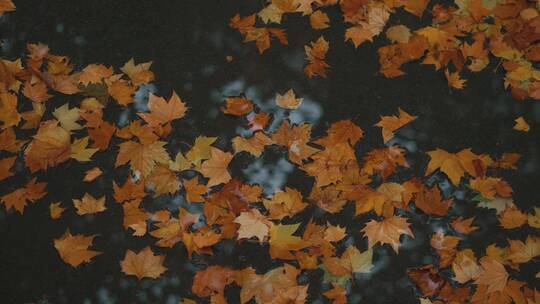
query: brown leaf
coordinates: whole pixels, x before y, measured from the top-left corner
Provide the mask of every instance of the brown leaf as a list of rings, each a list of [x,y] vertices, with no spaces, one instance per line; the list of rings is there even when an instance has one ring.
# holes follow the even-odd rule
[[[96,235],[85,236],[83,235],[72,235],[68,229],[60,238],[54,240],[54,245],[63,261],[69,264],[74,267],[76,267],[83,263],[87,263],[94,257],[101,254],[101,252],[94,251],[89,249]]]
[[[150,247],[146,247],[138,253],[127,249],[124,259],[120,263],[122,272],[128,275],[132,275],[136,276],[138,280],[145,278],[151,278],[155,279],[161,276],[167,269],[163,264],[165,257],[164,255],[154,255]]]
[[[400,242],[400,236],[404,234],[414,238],[414,236],[409,227],[410,225],[404,217],[394,216],[393,217],[379,221],[372,220],[366,224],[366,226],[361,230],[368,238],[368,247],[371,248],[378,243],[385,244],[390,244],[396,253],[398,253]]]
[[[85,193],[81,200],[77,199],[73,199],[74,206],[77,210],[77,214],[80,215],[93,214],[101,212],[106,210],[105,203],[105,195],[97,199],[93,197],[89,194]]]

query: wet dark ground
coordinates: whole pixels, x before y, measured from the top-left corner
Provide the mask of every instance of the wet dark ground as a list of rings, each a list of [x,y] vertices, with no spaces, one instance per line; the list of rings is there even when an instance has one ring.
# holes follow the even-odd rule
[[[314,123],[315,135],[321,135],[331,122],[350,118],[365,130],[366,135],[359,145],[360,154],[383,145],[379,129],[371,127],[383,115],[396,114],[398,106],[419,118],[399,134],[398,141],[410,151],[410,161],[416,174],[423,175],[427,159],[423,152],[439,148],[454,152],[466,148],[496,156],[506,152],[522,153],[519,169],[504,176],[514,186],[514,202],[526,211],[539,203],[540,158],[540,102],[530,101],[516,102],[503,87],[502,73],[493,64],[482,73],[466,74],[467,86],[463,91],[450,90],[442,72],[414,63],[405,66],[406,76],[389,80],[378,74],[376,49],[386,43],[383,38],[357,49],[343,41],[343,27],[336,21],[333,28],[322,32],[331,45],[327,60],[331,67],[328,78],[308,80],[301,72],[304,62],[303,45],[321,35],[310,30],[307,18],[286,19],[290,46],[275,45],[261,56],[253,45],[242,44],[240,34],[227,27],[229,19],[238,11],[245,15],[262,5],[253,1],[208,0],[162,1],[25,1],[16,1],[17,11],[1,18],[0,31],[4,43],[2,55],[11,59],[24,56],[26,43],[37,42],[48,44],[54,54],[67,55],[77,64],[102,63],[119,67],[132,57],[138,62],[153,60],[154,86],[147,88],[167,97],[174,88],[190,107],[186,121],[177,126],[174,137],[190,143],[197,134],[221,137],[219,145],[226,148],[240,126],[239,119],[224,116],[217,111],[225,96],[245,93],[264,109],[275,112],[276,120],[286,114],[273,106],[274,95],[292,88],[305,100],[304,106],[289,117],[294,121],[308,121]],[[119,265],[126,249],[145,248],[151,238],[134,239],[123,234],[121,210],[111,199],[108,211],[82,219],[69,210],[58,222],[48,217],[48,203],[38,203],[27,208],[23,216],[0,209],[0,303],[177,303],[181,297],[192,297],[190,290],[192,274],[207,263],[238,267],[253,266],[262,272],[277,266],[257,245],[247,243],[235,249],[232,242],[223,242],[215,256],[198,258],[188,264],[185,250],[181,244],[167,251],[166,265],[170,270],[159,280],[137,282],[121,273]],[[427,217],[418,216],[411,218],[416,239],[397,256],[382,248],[375,250],[375,258],[381,266],[372,276],[357,276],[352,287],[351,303],[414,303],[417,297],[405,272],[407,268],[430,263],[429,226],[438,223],[426,222]],[[260,161],[241,156],[233,163],[232,170],[235,176],[243,175],[247,181],[261,182],[271,194],[273,189],[287,184],[307,193],[311,186],[297,169],[280,160],[281,156],[271,151]],[[110,194],[111,180],[127,175],[125,171],[107,172],[89,187],[81,184],[82,172],[94,165],[74,164],[68,170],[64,165],[39,174],[40,178],[49,182],[47,201],[63,201],[67,203],[85,193]],[[67,227],[76,233],[98,234],[93,247],[106,253],[75,269],[62,262],[52,244],[52,239],[61,235]],[[366,245],[359,232],[365,221],[346,217],[331,219],[336,223],[345,225],[359,247]],[[495,228],[472,234],[465,244],[481,247],[499,239]],[[145,202],[147,209],[178,208],[180,198],[163,197]],[[321,294],[321,274],[316,272],[301,279],[310,282],[310,294]],[[532,126],[530,133],[512,131],[514,118],[522,115]],[[404,13],[391,20],[412,26],[429,21],[426,17],[420,21]],[[113,154],[96,157],[97,163],[112,166]],[[239,291],[233,286],[227,290],[234,304]],[[487,227],[496,227],[496,223],[486,219]],[[1,190],[16,186],[2,183]],[[229,55],[235,57],[231,63],[224,58]],[[479,212],[480,222],[488,212]],[[324,301],[320,296],[309,301]],[[526,277],[535,276],[532,269]],[[119,113],[108,113],[114,118]]]

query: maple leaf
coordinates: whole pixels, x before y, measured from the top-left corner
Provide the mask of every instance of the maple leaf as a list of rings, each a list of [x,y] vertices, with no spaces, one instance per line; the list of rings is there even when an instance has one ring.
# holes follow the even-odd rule
[[[36,81],[35,83],[30,82],[25,82],[24,89],[23,87],[23,92],[24,96],[37,103],[43,103],[47,101],[51,98],[52,98],[52,95],[48,94],[47,86],[44,82],[40,81]]]
[[[415,203],[418,208],[427,214],[432,215],[444,216],[448,213],[448,209],[453,200],[449,199],[443,201],[439,188],[436,186],[430,189],[425,188],[419,192],[415,196]]]
[[[76,107],[69,109],[69,104],[67,103],[57,108],[53,112],[53,116],[59,121],[60,125],[64,129],[69,132],[74,130],[78,130],[82,129],[82,126],[76,122],[80,117],[80,109]]]
[[[83,181],[87,182],[91,182],[103,174],[103,172],[99,167],[95,167],[91,169],[90,169],[85,172],[85,176],[83,177]]]
[[[270,114],[263,112],[258,112],[260,113],[251,114],[247,117],[251,131],[255,131],[262,130],[266,128],[270,120]]]
[[[44,190],[47,184],[46,182],[36,182],[37,178],[34,177],[31,181],[28,182],[24,188],[20,188],[12,192],[0,197],[0,202],[4,204],[7,210],[13,208],[22,214],[28,202],[34,203],[41,198],[47,194]]]
[[[60,218],[62,214],[65,210],[66,209],[60,206],[62,204],[59,202],[55,203],[51,203],[49,206],[50,218],[56,220]]]
[[[276,98],[275,100],[277,105],[280,107],[291,110],[297,109],[301,104],[303,100],[303,98],[296,98],[296,96],[293,90],[289,89],[286,93],[282,95],[280,94],[276,94]]]
[[[130,228],[134,230],[133,235],[138,236],[142,236],[146,234],[147,228],[146,222],[149,217],[145,211],[139,207],[141,200],[133,200],[123,204],[123,213],[124,211],[123,224],[124,228],[126,229]]]
[[[81,162],[86,162],[91,161],[91,157],[100,149],[94,148],[87,148],[88,146],[89,137],[88,136],[80,139],[75,139],[73,143],[71,144],[71,148],[70,157],[77,160]]]
[[[115,167],[125,164],[129,162],[131,165],[131,171],[140,171],[143,177],[147,177],[153,170],[157,163],[164,164],[168,164],[169,158],[167,151],[163,147],[167,142],[159,141],[146,145],[132,141],[127,141],[119,145],[120,148],[115,163]]]
[[[130,176],[125,182],[123,186],[118,186],[113,180],[113,197],[116,202],[120,203],[131,200],[135,200],[144,198],[147,195],[144,190],[144,183],[139,181],[140,182],[135,182]]]
[[[470,187],[475,190],[479,192],[483,197],[489,199],[493,199],[497,196],[502,197],[510,197],[513,191],[510,185],[506,182],[500,178],[487,177],[485,178],[476,178],[470,181]]]
[[[174,90],[171,96],[168,101],[163,98],[150,93],[149,97],[148,106],[150,113],[139,113],[137,114],[153,127],[158,125],[165,124],[174,120],[184,117],[187,110],[185,104],[178,96]]]
[[[0,181],[9,177],[13,176],[14,174],[11,170],[17,158],[18,157],[12,156],[14,157],[9,157],[1,159],[0,160]]]
[[[1,16],[6,12],[10,12],[15,11],[16,8],[12,1],[13,0],[1,0],[0,3],[0,16]]]
[[[129,82],[123,79],[119,79],[107,84],[107,89],[109,94],[122,106],[126,106],[133,103],[133,94],[139,89],[135,86],[132,86]]]
[[[527,221],[527,215],[519,210],[516,206],[513,205],[506,208],[499,216],[499,221],[501,226],[506,229],[513,229],[518,228],[524,225]]]
[[[41,169],[47,169],[48,167],[55,166],[69,159],[70,158],[71,148],[70,136],[68,132],[59,126],[57,121],[51,120],[43,123],[38,130],[36,135],[33,136],[33,139],[26,149],[25,154],[25,162],[31,172],[35,172]]]
[[[271,3],[263,9],[257,14],[263,21],[263,22],[267,24],[271,22],[277,23],[281,23],[281,19],[284,12],[277,6],[272,3]]]
[[[202,160],[209,159],[211,156],[211,145],[216,141],[217,137],[198,136],[195,140],[195,142],[191,149],[186,153],[186,158],[197,167],[199,166]]]
[[[17,110],[17,95],[7,92],[2,92],[0,95],[0,121],[3,122],[2,128],[6,128],[12,126],[16,126],[20,122],[21,116]]]
[[[519,264],[526,263],[530,261],[540,255],[540,238],[534,236],[528,235],[525,242],[518,240],[509,240],[510,245],[509,250],[508,256],[508,260],[514,263]]]
[[[104,78],[107,78],[113,75],[113,67],[107,67],[101,64],[90,64],[83,69],[79,75],[79,82],[84,85],[101,83]]]
[[[91,147],[93,148],[97,148],[101,150],[107,150],[108,146],[113,134],[116,130],[116,127],[112,124],[105,122],[101,122],[96,128],[92,128],[88,129],[88,133],[89,137],[93,140]]]
[[[297,230],[301,223],[289,225],[283,225],[279,224],[270,226],[269,239],[270,249],[269,247],[270,256],[274,259],[278,258],[281,259],[285,259],[289,260],[294,258],[290,251],[294,251],[299,250],[307,246],[306,242],[305,242],[299,237],[291,235]]]
[[[324,29],[329,27],[329,24],[330,20],[327,14],[321,11],[322,10],[317,10],[310,15],[310,24],[313,29],[319,30]]]
[[[220,266],[210,266],[205,269],[196,273],[194,279],[193,278],[192,292],[198,296],[203,297],[207,297],[217,295],[225,301],[224,296],[224,292],[225,286],[234,282],[235,278],[235,271],[231,269]]]
[[[432,237],[430,241],[431,246],[434,248],[439,256],[439,267],[444,268],[450,266],[454,259],[456,254],[456,248],[461,240],[460,237],[445,235],[441,229],[438,229],[436,233]]]
[[[341,256],[341,258],[331,258],[326,260],[324,264],[327,269],[331,273],[336,276],[342,276],[349,273],[353,273],[357,272],[362,273],[369,273],[373,267],[373,250],[369,249],[361,253],[355,246],[349,245],[345,250]]]
[[[478,162],[481,164],[486,162],[481,157],[475,154],[469,149],[465,149],[455,154],[446,151],[441,149],[437,149],[427,153],[431,158],[426,171],[426,176],[439,169],[447,175],[454,185],[457,185],[466,172],[473,176],[477,176],[477,172]]]
[[[186,193],[186,199],[189,203],[198,202],[203,202],[204,198],[202,197],[208,190],[207,186],[203,184],[199,184],[198,181],[198,177],[194,177],[194,178],[188,180],[184,180],[183,182]]]
[[[407,274],[414,282],[418,286],[420,290],[423,295],[428,297],[436,295],[440,290],[443,284],[444,284],[444,280],[436,270],[435,270],[433,265],[428,265],[421,267],[407,270]]]
[[[20,149],[26,142],[25,140],[19,140],[17,139],[14,131],[13,128],[8,128],[0,132],[0,151],[5,151],[14,153],[19,151]],[[2,113],[1,110],[0,113]]]
[[[368,247],[371,248],[377,243],[386,244],[390,244],[397,254],[400,243],[400,236],[404,234],[413,237],[415,237],[409,227],[410,225],[405,217],[393,216],[381,221],[372,220],[366,224],[366,226],[361,230],[368,238]]]
[[[398,116],[381,116],[381,120],[374,126],[382,127],[383,142],[386,143],[392,138],[394,137],[394,132],[417,118],[418,117],[410,115],[399,107],[399,112]]]
[[[235,150],[235,154],[240,152],[245,151],[257,157],[260,157],[266,146],[272,144],[273,140],[264,133],[260,131],[259,132],[255,132],[253,136],[249,138],[246,138],[238,136],[232,139],[233,149]]]
[[[470,280],[475,280],[484,270],[477,264],[475,256],[473,250],[468,249],[458,252],[452,264],[452,269],[455,275],[454,280],[462,284],[466,283]]]
[[[169,168],[174,171],[178,172],[191,169],[191,164],[181,152],[178,152],[174,160],[175,161],[169,161]]]
[[[483,271],[474,282],[475,284],[480,285],[484,285],[488,286],[487,293],[491,293],[504,290],[506,286],[509,276],[503,264],[493,259],[484,259],[480,261]]]
[[[363,137],[363,130],[355,124],[350,120],[342,120],[333,123],[327,131],[327,136],[317,139],[314,143],[328,147],[332,147],[339,144],[348,143],[353,146]]]
[[[316,42],[312,42],[304,47],[308,63],[304,68],[304,73],[310,78],[317,76],[326,77],[326,70],[329,66],[325,61],[326,55],[329,49],[329,45],[322,35]]]
[[[345,238],[346,234],[346,229],[342,227],[338,226],[334,226],[327,223],[327,228],[324,233],[324,237],[323,237],[326,241],[333,242],[337,242]]]
[[[306,208],[307,204],[303,202],[301,193],[293,188],[286,187],[284,191],[279,191],[275,193],[271,199],[266,199],[262,201],[265,207],[269,212],[269,219],[281,219],[287,216],[292,216],[298,213]]]
[[[465,86],[466,80],[461,79],[459,73],[459,72],[450,73],[447,68],[444,73],[447,80],[449,86],[453,88],[459,89],[463,89]]]
[[[83,235],[72,235],[69,229],[59,238],[54,240],[54,246],[57,250],[62,260],[67,263],[74,267],[78,267],[81,264],[90,262],[91,259],[98,255],[103,253],[96,251],[87,249],[92,245],[93,240],[96,235],[85,236]]]
[[[241,116],[250,113],[253,109],[253,105],[252,101],[243,96],[238,96],[234,97],[225,97],[225,106],[221,107],[221,111],[226,114],[237,116]]]
[[[216,148],[211,147],[210,154],[210,158],[201,164],[201,167],[198,171],[202,174],[209,179],[207,186],[210,187],[224,183],[225,183],[232,179],[227,169],[229,164],[233,157],[233,155],[227,152],[224,152]]]
[[[297,268],[289,264],[285,264],[282,266],[271,270],[262,275],[257,274],[254,269],[250,267],[242,270],[237,273],[236,281],[242,288],[240,294],[241,303],[248,303],[253,297],[259,303],[271,303],[275,301],[278,303],[297,303],[294,298],[287,300],[287,290],[300,297],[298,304],[304,302],[301,298],[303,293],[305,301],[307,286],[299,286],[297,282],[297,278],[300,272]]]
[[[452,221],[451,225],[453,229],[460,233],[464,234],[468,234],[480,228],[476,226],[472,226],[473,220],[474,222],[474,217],[468,218],[469,219],[464,219],[460,217],[461,218],[455,219],[457,220]]]
[[[146,181],[146,185],[155,192],[156,195],[167,194],[165,193],[173,194],[177,192],[180,188],[181,184],[177,177],[175,172],[166,167],[162,165],[157,165],[147,178]]]
[[[154,237],[159,238],[159,241],[154,245],[162,247],[172,248],[175,244],[181,240],[183,235],[184,231],[182,224],[179,219],[171,218],[156,224],[157,229],[150,232],[150,235]]]
[[[145,278],[151,278],[156,279],[168,269],[162,265],[166,257],[162,255],[154,255],[150,247],[146,247],[137,253],[131,250],[127,250],[124,259],[120,263],[122,272],[128,275],[132,275],[136,276],[138,280]]]
[[[370,175],[377,173],[381,175],[383,179],[387,178],[392,174],[396,172],[398,166],[409,167],[404,155],[406,151],[396,145],[385,148],[372,150],[364,158],[365,165],[362,169],[363,173]]]
[[[523,132],[527,132],[530,130],[530,126],[522,116],[520,116],[514,120],[515,122],[515,124],[513,128],[515,130]]]
[[[92,214],[98,213],[106,210],[105,203],[105,196],[97,199],[87,193],[80,199],[73,199],[74,206],[77,210],[77,214],[81,215]]]
[[[242,212],[239,216],[235,218],[234,222],[240,224],[240,228],[238,230],[238,239],[248,238],[254,237],[258,238],[261,243],[264,241],[269,232],[269,228],[271,227],[272,223],[265,218],[257,209],[251,209],[247,212]]]
[[[303,124],[299,126],[291,126],[287,120],[285,120],[280,127],[276,130],[272,136],[272,140],[277,144],[288,148],[288,155],[291,162],[301,165],[303,161],[319,150],[306,144],[310,141],[311,125],[307,124]]]
[[[367,28],[363,26],[359,25],[348,28],[345,32],[345,41],[351,40],[352,41],[355,48],[357,48],[364,42],[368,41],[372,42],[375,35]]]
[[[153,72],[149,70],[152,64],[152,61],[144,63],[136,64],[132,57],[128,62],[127,61],[121,69],[122,73],[123,72],[128,76],[135,85],[146,84],[154,80],[154,76]]]
[[[316,180],[316,186],[319,187],[325,186],[330,184],[334,184],[343,179],[343,171],[345,170],[347,163],[357,160],[355,158],[354,150],[347,144],[341,143],[343,144],[338,144],[332,147],[328,147],[324,150],[316,153],[311,156],[313,162],[304,165],[300,168],[307,172],[310,176],[314,176]]]

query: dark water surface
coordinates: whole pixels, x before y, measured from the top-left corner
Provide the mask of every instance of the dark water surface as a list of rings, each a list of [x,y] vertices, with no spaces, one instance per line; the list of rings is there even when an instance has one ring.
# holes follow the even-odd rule
[[[245,93],[263,109],[274,112],[278,122],[286,113],[274,107],[275,92],[282,93],[291,88],[305,100],[301,108],[288,116],[294,122],[307,121],[314,124],[315,136],[321,135],[333,121],[350,118],[367,132],[358,148],[364,152],[383,145],[379,129],[370,127],[379,121],[379,115],[394,115],[399,107],[420,118],[400,132],[396,142],[408,148],[415,173],[422,175],[427,161],[424,152],[438,147],[453,152],[466,148],[496,156],[504,152],[522,153],[519,169],[503,177],[513,185],[515,204],[527,210],[540,201],[540,130],[534,127],[527,134],[512,130],[515,118],[522,115],[533,126],[540,126],[540,102],[529,101],[517,102],[504,90],[501,71],[495,71],[495,63],[480,73],[469,75],[466,89],[459,91],[449,89],[442,72],[414,63],[405,66],[406,76],[392,79],[379,76],[376,50],[385,43],[380,39],[356,49],[343,41],[343,27],[337,23],[323,34],[332,47],[326,59],[331,66],[328,78],[308,80],[301,71],[304,61],[303,45],[319,36],[309,29],[307,19],[286,20],[290,46],[272,46],[261,57],[254,46],[242,44],[240,34],[227,27],[229,19],[239,10],[245,15],[261,4],[256,1],[202,0],[123,1],[16,0],[17,11],[0,18],[0,31],[3,42],[3,56],[13,59],[24,56],[27,42],[48,44],[53,54],[69,56],[75,64],[102,63],[119,67],[133,56],[138,63],[153,60],[152,70],[157,74],[154,84],[146,89],[168,97],[174,88],[190,108],[187,117],[174,133],[172,145],[181,145],[180,141],[191,142],[197,134],[220,137],[219,146],[226,147],[239,128],[238,119],[220,115],[219,108],[224,96]],[[193,273],[207,263],[242,267],[251,265],[262,271],[276,267],[265,251],[248,242],[235,249],[227,240],[215,256],[194,259],[194,263],[188,263],[185,249],[179,245],[168,251],[166,265],[170,270],[159,280],[145,280],[141,283],[121,273],[119,263],[126,249],[143,249],[151,238],[134,239],[123,234],[121,208],[111,208],[93,217],[78,217],[71,209],[58,222],[48,218],[48,205],[38,203],[25,210],[24,217],[0,207],[0,303],[177,303],[181,297],[192,297],[190,290]],[[399,256],[388,256],[388,249],[376,248],[375,257],[381,266],[371,277],[358,276],[352,287],[351,302],[376,303],[414,303],[417,297],[405,272],[407,268],[432,262],[426,218],[412,218],[415,241],[401,250]],[[311,186],[299,170],[285,161],[281,155],[269,153],[261,161],[241,156],[232,165],[233,175],[244,176],[245,180],[263,184],[268,193],[286,184],[307,193]],[[81,185],[82,172],[92,165],[77,164],[70,167],[76,171],[54,168],[38,175],[48,183],[49,200],[67,202],[88,192],[103,195],[113,179],[126,175],[126,171],[107,172],[89,187]],[[93,247],[106,253],[75,269],[62,262],[52,244],[52,239],[62,235],[67,227],[78,233],[98,234]],[[166,207],[174,209],[183,203],[177,198],[161,197],[147,204],[149,210]],[[358,233],[364,224],[342,217],[333,221],[357,232],[355,240],[358,244],[365,242]],[[310,281],[310,294],[320,294],[320,273],[302,279]],[[482,238],[498,233],[495,229],[476,234],[467,244],[487,245]],[[115,154],[97,156],[96,162],[112,166]],[[398,14],[398,19],[407,25],[419,20]],[[226,292],[237,299],[238,290],[233,287]],[[309,300],[323,304],[323,297]],[[235,58],[230,63],[224,58],[229,55]]]

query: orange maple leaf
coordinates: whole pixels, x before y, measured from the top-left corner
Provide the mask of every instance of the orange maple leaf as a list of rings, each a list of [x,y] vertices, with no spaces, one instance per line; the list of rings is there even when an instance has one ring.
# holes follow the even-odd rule
[[[138,113],[139,116],[152,126],[162,125],[177,119],[184,117],[187,110],[184,102],[178,96],[174,90],[171,96],[168,101],[163,98],[150,93],[149,97],[148,106],[150,113]]]
[[[131,250],[127,250],[124,259],[120,263],[122,272],[128,275],[132,275],[136,276],[139,281],[145,277],[154,279],[162,276],[160,275],[168,269],[162,265],[166,257],[163,255],[154,255],[150,247],[146,247],[138,253]]]
[[[62,260],[67,263],[74,267],[76,267],[83,263],[86,263],[96,256],[103,253],[96,251],[87,249],[92,245],[93,240],[96,235],[85,236],[83,235],[72,235],[68,229],[60,238],[54,240],[54,246],[57,250]]]
[[[366,226],[361,230],[368,238],[368,247],[371,248],[377,243],[386,244],[390,244],[396,253],[398,253],[400,242],[400,236],[404,234],[413,237],[415,237],[409,227],[410,225],[404,217],[394,216],[380,221],[372,220],[366,224]]]

